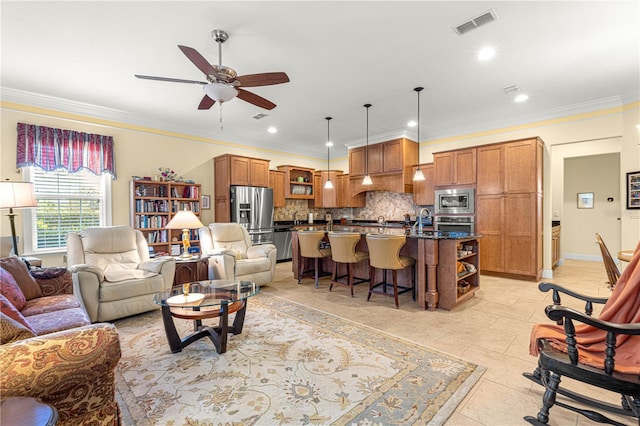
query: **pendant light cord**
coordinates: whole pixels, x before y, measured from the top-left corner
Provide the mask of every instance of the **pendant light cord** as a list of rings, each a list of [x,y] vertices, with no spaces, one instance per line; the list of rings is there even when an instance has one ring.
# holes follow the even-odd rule
[[[365,176],[369,176],[368,169],[368,155],[369,133],[369,108],[373,105],[369,104],[363,104],[366,109],[366,139],[365,160]]]

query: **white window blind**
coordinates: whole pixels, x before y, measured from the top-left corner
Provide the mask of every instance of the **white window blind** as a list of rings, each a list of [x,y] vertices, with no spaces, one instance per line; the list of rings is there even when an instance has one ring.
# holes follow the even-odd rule
[[[109,191],[107,187],[112,179],[107,175],[97,176],[90,172],[84,171],[73,173],[61,169],[53,172],[47,172],[37,168],[30,168],[29,175],[30,179],[34,184],[35,194],[38,206],[30,210],[30,223],[25,230],[25,252],[30,242],[30,251],[34,253],[52,251],[59,251],[66,247],[66,237],[69,232],[78,232],[89,227],[104,226],[108,225],[106,215]]]

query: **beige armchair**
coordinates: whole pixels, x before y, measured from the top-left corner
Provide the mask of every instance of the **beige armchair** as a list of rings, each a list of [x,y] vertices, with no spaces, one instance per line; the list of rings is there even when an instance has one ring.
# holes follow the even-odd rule
[[[209,279],[240,279],[254,282],[260,285],[267,284],[273,280],[276,262],[276,247],[272,244],[253,245],[247,230],[238,223],[213,223],[198,230],[202,253],[209,256]]]
[[[109,321],[159,308],[153,301],[155,293],[171,288],[174,280],[175,268],[175,259],[168,257],[149,259],[148,245],[142,233],[127,226],[114,226],[99,228],[89,228],[79,233],[69,233],[67,237],[67,262],[72,273],[74,293],[82,303],[92,322]]]

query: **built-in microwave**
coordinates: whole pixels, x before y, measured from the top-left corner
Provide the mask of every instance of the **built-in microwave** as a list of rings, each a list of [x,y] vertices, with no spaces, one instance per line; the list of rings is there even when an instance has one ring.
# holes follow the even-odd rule
[[[434,210],[436,215],[460,214],[475,214],[475,188],[455,188],[457,189],[435,190],[435,206]]]

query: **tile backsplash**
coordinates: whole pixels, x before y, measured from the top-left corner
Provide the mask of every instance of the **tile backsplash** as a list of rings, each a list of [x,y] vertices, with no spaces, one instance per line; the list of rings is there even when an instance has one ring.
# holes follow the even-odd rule
[[[334,220],[339,219],[344,217],[353,220],[375,220],[380,216],[384,216],[385,220],[398,221],[402,221],[406,213],[410,214],[411,218],[414,219],[422,206],[418,206],[414,202],[412,194],[398,193],[386,191],[371,191],[366,193],[366,207],[358,208],[342,208],[332,209],[316,208],[318,209],[309,208],[307,200],[287,200],[285,207],[274,209],[274,221],[290,221],[294,219],[294,212],[296,215],[296,219],[305,222],[308,220],[308,213],[314,213],[314,220],[324,220],[325,213],[331,212]],[[433,211],[432,206],[428,207]]]

